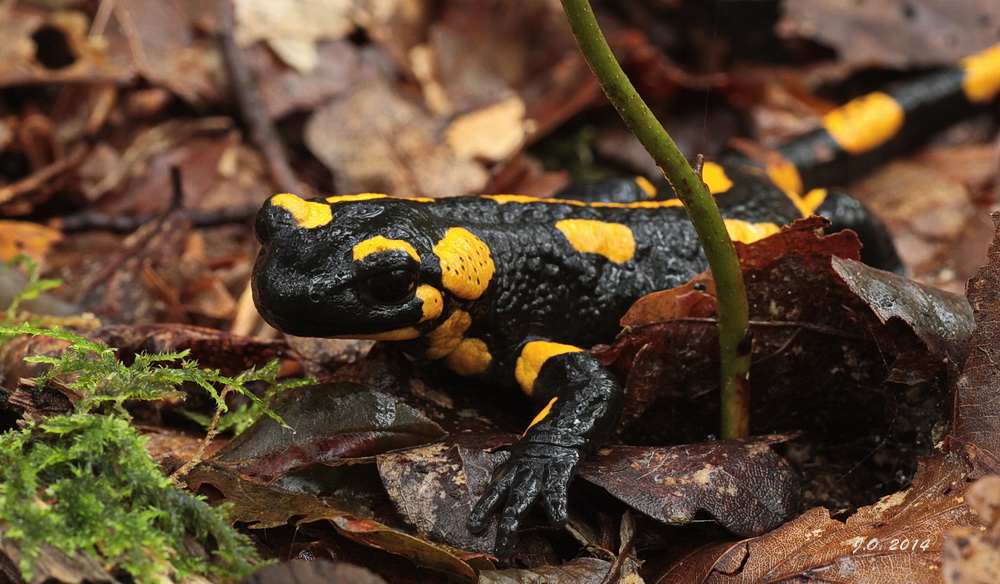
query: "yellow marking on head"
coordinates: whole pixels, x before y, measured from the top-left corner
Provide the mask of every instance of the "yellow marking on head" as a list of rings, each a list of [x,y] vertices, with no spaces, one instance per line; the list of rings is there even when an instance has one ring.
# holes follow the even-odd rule
[[[557,222],[555,226],[566,238],[575,250],[584,253],[594,253],[599,254],[616,263],[621,263],[632,259],[635,251],[635,240],[632,230],[623,224],[584,219],[566,219]]]
[[[427,197],[405,197],[404,200],[423,203],[432,203],[438,200],[433,198]]]
[[[446,356],[454,351],[463,340],[463,335],[471,325],[471,317],[467,312],[460,310],[455,310],[442,324],[424,335],[429,341],[429,345],[424,354],[427,359],[438,359]]]
[[[635,183],[643,190],[648,200],[657,198],[658,192],[656,188],[649,180],[642,176],[636,176],[634,179]]]
[[[719,164],[712,162],[705,162],[702,167],[702,180],[708,187],[711,194],[716,194],[726,192],[733,186],[733,182],[727,175],[724,168]]]
[[[549,414],[553,406],[558,399],[558,397],[553,397],[543,409],[539,411],[539,412],[527,427],[522,435],[522,437],[534,426],[546,418]]]
[[[370,255],[383,252],[397,250],[405,252],[418,262],[420,261],[419,256],[415,250],[409,242],[403,240],[389,239],[382,236],[376,236],[360,242],[353,247],[353,258],[355,261],[362,260]]]
[[[750,243],[759,240],[776,233],[780,230],[780,226],[773,223],[750,223],[745,221],[730,219],[724,219],[727,230],[732,240],[746,243]]]
[[[439,258],[442,275],[442,285],[451,293],[461,298],[471,300],[479,298],[486,290],[495,272],[495,267],[488,245],[465,228],[455,227],[449,229],[441,240],[433,248],[433,253]]]
[[[803,184],[801,176],[798,170],[793,163],[783,158],[775,157],[776,159],[767,163],[766,172],[771,181],[777,186],[787,193],[793,193],[799,195],[803,192]]]
[[[965,73],[963,80],[963,90],[968,100],[974,103],[985,103],[993,100],[1000,91],[1000,43],[981,52],[961,60],[960,64]]]
[[[524,392],[530,396],[533,392],[533,386],[541,368],[548,360],[558,355],[574,352],[583,352],[579,347],[546,341],[531,341],[524,346],[515,364],[515,378]]]
[[[822,125],[838,145],[850,154],[860,154],[876,148],[895,136],[902,125],[905,117],[905,112],[898,102],[885,93],[876,92],[854,99],[843,106],[827,113],[822,120]]]
[[[293,217],[299,227],[310,229],[328,224],[332,219],[332,211],[328,204],[312,201],[307,201],[293,194],[285,193],[272,196],[270,204],[286,209]]]
[[[808,213],[804,214],[807,216],[817,214],[817,209],[823,204],[829,192],[823,188],[817,188],[811,190],[802,197],[804,206],[808,209]]]
[[[345,338],[365,340],[392,341],[411,340],[419,337],[420,333],[415,327],[406,327],[378,333],[365,334],[345,335],[338,338]]]
[[[476,338],[463,338],[454,350],[445,357],[445,363],[448,368],[461,375],[471,376],[485,372],[491,363],[493,358],[484,342]]]
[[[328,197],[324,200],[329,203],[333,203],[350,202],[383,198],[387,198],[388,196],[384,194],[374,193],[361,193],[359,194],[345,195]]]
[[[422,301],[422,316],[419,322],[424,322],[440,316],[443,309],[443,299],[441,293],[437,289],[430,285],[422,284],[416,290],[416,297]]]

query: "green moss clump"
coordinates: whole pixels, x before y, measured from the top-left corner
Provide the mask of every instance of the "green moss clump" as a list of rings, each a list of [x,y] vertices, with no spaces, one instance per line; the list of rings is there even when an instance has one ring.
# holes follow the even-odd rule
[[[183,577],[189,574],[221,574],[234,579],[251,572],[257,556],[248,539],[231,528],[220,511],[189,492],[177,488],[142,446],[145,440],[123,417],[74,414],[54,417],[45,422],[0,435],[0,521],[6,530],[5,537],[15,541],[22,552],[21,569],[29,578],[42,544],[51,545],[70,555],[81,551],[99,559],[108,570],[125,570],[138,581],[160,581],[164,576]],[[206,550],[203,554],[193,553],[184,538],[192,536]]]

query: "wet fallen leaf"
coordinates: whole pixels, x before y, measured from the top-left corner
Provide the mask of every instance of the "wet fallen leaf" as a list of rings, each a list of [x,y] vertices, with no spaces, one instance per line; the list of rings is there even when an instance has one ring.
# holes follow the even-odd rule
[[[771,449],[771,444],[783,440],[780,436],[743,441],[725,441],[667,447],[618,446],[601,449],[597,456],[586,461],[581,477],[605,489],[618,499],[658,520],[671,525],[683,525],[691,522],[699,510],[707,511],[718,523],[731,532],[744,536],[760,534],[778,526],[798,510],[800,501],[799,478],[795,471]]]
[[[283,428],[271,418],[262,417],[216,456],[217,463],[251,480],[268,483],[299,466],[338,459],[366,457],[392,450],[426,444],[445,435],[442,429],[415,410],[384,395],[354,384],[340,383],[312,385],[290,390],[274,409],[288,427]]]
[[[443,442],[399,452],[380,455],[376,458],[379,473],[397,512],[422,537],[460,548],[492,554],[496,535],[496,524],[492,523],[481,533],[473,534],[466,528],[466,522],[476,500],[472,493],[480,493],[485,489],[494,468],[508,457],[505,452],[490,452],[488,448],[496,445],[474,439],[466,434],[457,444],[447,439]]]

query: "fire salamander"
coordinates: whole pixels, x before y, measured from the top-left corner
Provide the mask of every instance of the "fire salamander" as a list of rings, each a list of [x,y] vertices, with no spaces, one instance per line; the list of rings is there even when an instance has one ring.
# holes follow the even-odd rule
[[[610,433],[623,401],[621,385],[585,348],[614,338],[620,318],[636,299],[651,292],[680,285],[707,266],[694,231],[676,198],[658,199],[642,179],[571,188],[553,200],[504,195],[434,199],[365,194],[304,200],[293,194],[272,195],[256,217],[256,232],[262,246],[253,275],[254,302],[266,321],[282,331],[299,336],[366,338],[393,342],[413,356],[439,362],[458,373],[521,389],[538,403],[540,409],[470,514],[469,529],[480,532],[494,513],[499,513],[496,554],[510,555],[520,523],[537,500],[555,524],[567,520],[567,487],[586,456]],[[900,263],[881,224],[860,204],[839,192],[803,189],[873,156],[877,159],[895,150],[902,139],[912,141],[911,130],[931,132],[963,108],[992,101],[1000,90],[1000,48],[999,44],[950,68],[890,92],[869,94],[825,115],[820,129],[759,160],[734,154],[703,167],[703,179],[717,198],[732,237],[745,243],[766,237],[794,219],[813,214],[825,214],[837,228],[854,228],[866,241],[867,261],[897,271]]]

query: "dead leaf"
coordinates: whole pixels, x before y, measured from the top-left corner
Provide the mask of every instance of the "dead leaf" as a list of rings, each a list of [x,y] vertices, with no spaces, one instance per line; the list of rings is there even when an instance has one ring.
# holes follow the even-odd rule
[[[63,235],[61,231],[34,222],[5,220],[0,220],[0,262],[7,262],[19,255],[25,255],[40,264],[44,262],[49,250],[54,243],[62,239]]]
[[[1000,457],[1000,435],[997,431],[997,420],[1000,416],[1000,403],[995,399],[1000,388],[1000,342],[998,338],[997,319],[1000,314],[1000,303],[996,291],[1000,285],[1000,240],[995,236],[989,249],[987,262],[969,282],[967,288],[968,298],[975,315],[976,327],[970,340],[971,349],[961,376],[956,387],[953,435],[960,440],[974,444],[995,458]],[[994,227],[1000,230],[1000,213],[993,213]]]
[[[760,534],[776,527],[798,510],[800,499],[798,474],[772,450],[771,444],[784,440],[779,437],[766,437],[745,441],[725,441],[657,448],[630,446],[618,446],[601,449],[598,455],[585,463],[581,477],[605,489],[621,501],[659,521],[672,525],[683,525],[691,522],[699,510],[707,511],[718,523],[731,532],[742,536]]]
[[[601,584],[607,581],[606,577],[611,569],[611,564],[607,561],[595,558],[577,558],[557,566],[543,566],[527,569],[486,570],[479,574],[479,584]]]
[[[335,174],[338,193],[375,192],[399,195],[445,197],[481,191],[488,178],[486,171],[476,163],[456,157],[447,147],[442,145],[437,134],[440,122],[427,114],[417,104],[402,96],[382,75],[378,75],[358,85],[342,97],[315,111],[306,126],[305,135],[306,143],[316,156]]]
[[[454,547],[492,555],[496,536],[496,526],[493,522],[482,533],[472,534],[465,525],[474,503],[479,499],[472,493],[482,493],[489,481],[493,469],[508,457],[505,451],[491,451],[490,446],[496,446],[463,434],[460,444],[449,440],[427,446],[377,456],[376,460],[380,476],[397,512],[423,538],[444,543]]]
[[[263,566],[250,576],[242,580],[243,584],[272,584],[276,582],[304,584],[321,584],[333,582],[341,582],[353,584],[387,584],[385,580],[373,572],[365,568],[342,561],[332,562],[321,559],[310,560],[302,559],[294,559],[286,562],[268,564]]]
[[[450,125],[444,136],[445,141],[459,158],[470,159],[484,159],[495,162],[506,158],[514,153],[523,143],[526,134],[525,119],[525,106],[522,100],[515,96],[489,106],[459,116]]]
[[[311,385],[290,390],[274,409],[288,427],[284,428],[271,418],[262,417],[221,451],[216,458],[218,464],[238,473],[242,478],[268,483],[296,468],[304,465],[341,459],[366,457],[393,450],[425,444],[444,436],[444,431],[415,410],[384,395],[354,384],[340,383]]]
[[[957,527],[976,527],[980,523],[963,498],[969,481],[997,469],[980,467],[978,461],[988,462],[971,454],[976,448],[970,445],[968,453],[960,448],[950,454],[924,458],[911,486],[907,489],[884,498],[877,503],[860,509],[843,523],[831,518],[827,509],[814,508],[787,524],[760,537],[737,542],[712,544],[689,553],[655,580],[659,584],[671,582],[780,582],[784,581],[852,583],[891,582],[931,583],[941,581],[941,559],[947,531]]]
[[[840,0],[791,0],[783,4],[783,17],[777,28],[779,35],[787,37],[798,35],[837,49],[839,59],[866,65],[903,68],[949,65],[994,43],[1000,35],[1000,20],[994,5],[975,0],[889,0],[854,3],[848,11]]]

